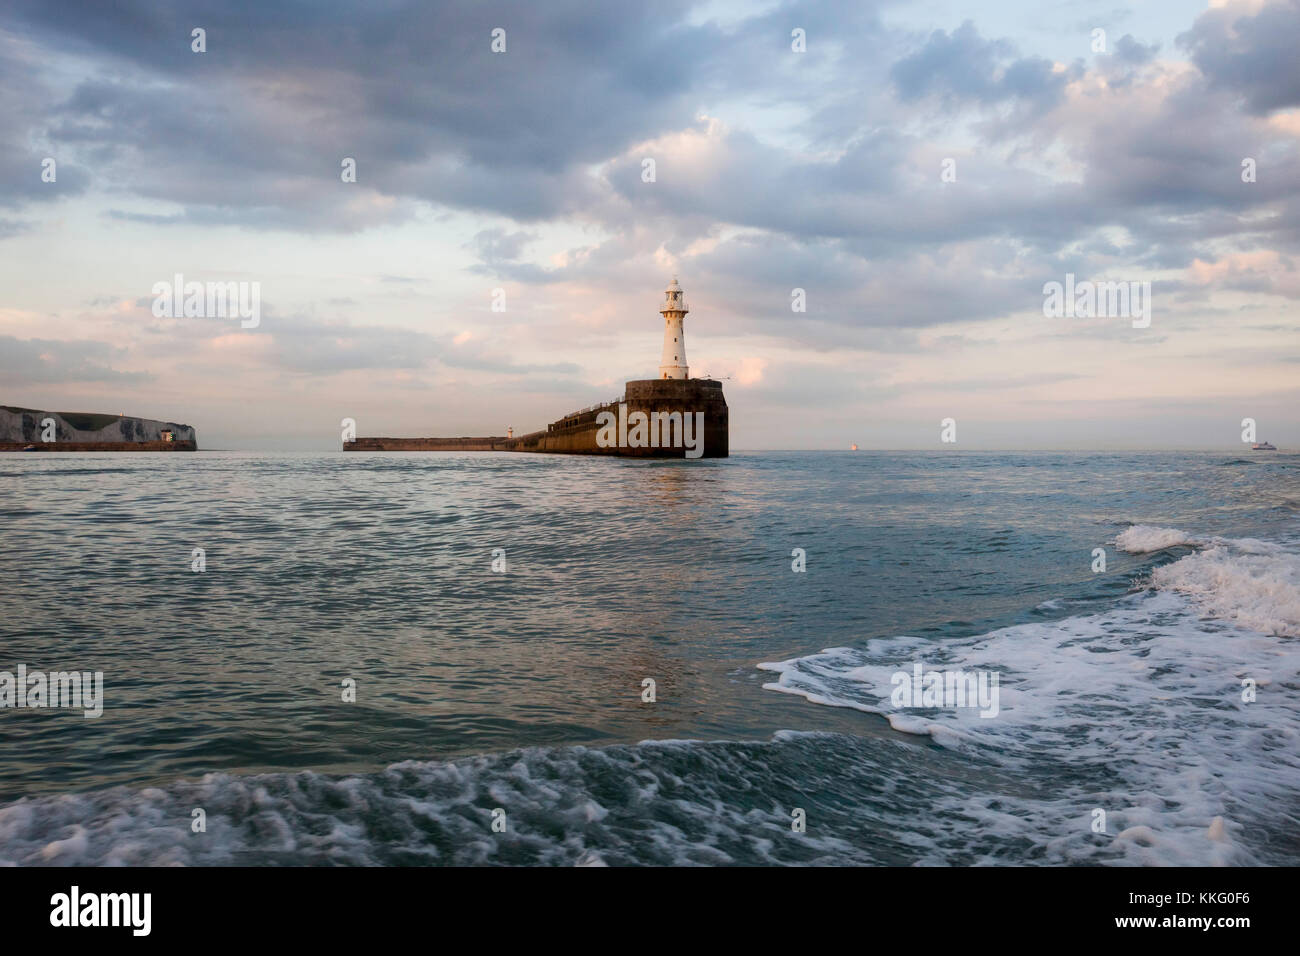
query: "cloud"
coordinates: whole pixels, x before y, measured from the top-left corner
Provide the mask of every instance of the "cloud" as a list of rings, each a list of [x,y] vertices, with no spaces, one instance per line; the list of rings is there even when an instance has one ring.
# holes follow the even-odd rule
[[[108,382],[127,384],[151,381],[155,377],[148,373],[113,369],[108,363],[127,354],[127,350],[98,341],[80,340],[21,339],[7,335],[0,335],[0,376],[8,385],[58,384]]]
[[[902,98],[907,102],[927,96],[938,96],[950,107],[962,102],[975,101],[988,104],[1013,99],[1034,101],[1043,108],[1059,101],[1066,82],[1065,74],[1055,71],[1053,63],[1040,57],[1015,58],[1015,47],[1008,41],[982,38],[973,22],[968,20],[952,33],[935,30],[921,48],[897,61],[891,69],[891,77]]]
[[[479,231],[468,246],[474,251],[480,261],[473,269],[474,273],[529,283],[544,283],[553,279],[554,273],[530,263],[519,261],[524,249],[538,238],[537,233],[520,230],[511,232],[501,228],[492,228]]]
[[[32,228],[32,223],[19,220],[0,218],[0,240],[24,234]]]
[[[83,215],[95,241],[172,236],[204,266],[226,267],[233,243],[255,246],[294,292],[250,335],[216,324],[157,322],[138,316],[111,362],[139,367],[182,345],[215,370],[246,367],[289,373],[297,389],[349,374],[412,388],[471,372],[577,395],[581,376],[629,329],[645,327],[654,351],[653,294],[676,268],[711,339],[691,354],[766,402],[888,398],[824,367],[851,352],[895,359],[992,351],[1025,314],[1041,311],[1043,282],[1066,274],[1135,280],[1165,272],[1160,288],[1209,328],[1225,296],[1295,295],[1293,257],[1300,254],[1300,161],[1294,0],[1212,5],[1173,43],[1141,34],[1133,16],[1109,55],[1065,61],[1031,50],[1034,30],[999,37],[983,21],[935,22],[932,11],[850,0],[779,3],[759,11],[675,2],[653,6],[396,1],[282,6],[205,0],[164,8],[139,0],[61,4],[13,0],[0,11],[0,84],[18,94],[0,99],[0,235],[7,249],[48,251],[65,210]],[[511,315],[483,321],[486,286],[508,287]],[[117,374],[105,355],[59,358],[78,374]],[[1001,380],[984,369],[953,378],[975,392]],[[58,189],[39,183],[39,159],[58,156]],[[191,25],[208,29],[208,54],[189,51]],[[507,53],[490,52],[490,29],[507,29]],[[807,29],[807,53],[790,51],[790,29]],[[806,290],[808,312],[791,313],[791,289]],[[341,182],[342,159],[356,159],[357,183]],[[601,372],[640,366],[630,351]],[[1259,166],[1255,183],[1240,177],[1245,157]],[[656,181],[641,179],[644,158],[656,159]],[[410,250],[430,237],[439,259]],[[1080,327],[1059,332],[1082,340],[1102,335]],[[333,251],[332,272],[311,270]]]
[[[1293,299],[1300,299],[1300,273],[1293,259],[1280,256],[1273,250],[1262,250],[1255,252],[1226,255],[1214,262],[1194,261],[1189,269],[1189,277],[1200,293],[1208,286],[1218,286],[1234,290],[1279,295]]]
[[[1213,7],[1198,17],[1192,28],[1178,37],[1178,43],[1190,52],[1193,61],[1215,89],[1223,89],[1244,97],[1249,109],[1256,113],[1267,113],[1273,110],[1300,106],[1300,4],[1294,0],[1276,0],[1272,3],[1232,2]]]
[[[510,344],[497,340],[486,342],[463,333],[443,339],[438,354],[438,360],[444,365],[451,368],[516,375],[543,373],[562,376],[575,375],[581,372],[580,366],[567,362],[517,363],[505,357],[511,353]]]
[[[276,319],[266,322],[271,341],[266,360],[278,368],[293,372],[326,374],[360,370],[409,370],[425,368],[440,352],[433,336],[400,328],[378,325],[354,326],[346,322],[311,320],[296,316]]]
[[[355,4],[347,7],[348,29],[338,29],[339,9],[299,4],[290,11],[259,4],[191,3],[161,10],[148,2],[70,3],[54,17],[45,4],[15,0],[0,25],[33,34],[57,53],[81,57],[90,75],[63,99],[41,90],[12,125],[98,155],[97,175],[148,198],[177,202],[189,221],[348,231],[403,220],[411,209],[388,200],[403,195],[469,209],[504,212],[520,220],[558,215],[583,191],[579,166],[600,160],[651,131],[667,130],[690,112],[689,89],[712,52],[714,28],[681,26],[685,3],[619,8],[561,0],[550,4],[494,7],[472,2]],[[190,52],[189,24],[206,23],[208,53]],[[490,29],[508,23],[506,53],[492,53]],[[357,160],[357,183],[340,182],[342,158]]]
[[[7,92],[0,99],[0,130],[4,131],[0,143],[0,208],[43,204],[83,194],[92,180],[88,171],[70,159],[45,132],[49,110],[57,94],[39,78],[42,63],[38,53],[3,31],[3,15],[0,15],[0,88]],[[14,234],[19,226],[10,221],[0,224],[0,238]],[[42,177],[51,159],[54,182],[47,182]]]

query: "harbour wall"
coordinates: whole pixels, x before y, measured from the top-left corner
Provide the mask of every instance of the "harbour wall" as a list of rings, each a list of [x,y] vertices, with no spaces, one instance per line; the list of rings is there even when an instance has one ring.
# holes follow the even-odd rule
[[[511,441],[504,436],[494,437],[425,438],[364,437],[344,443],[344,450],[353,451],[502,451],[513,450],[506,445]]]
[[[628,381],[623,398],[572,413],[548,425],[546,429],[514,437],[406,438],[358,438],[343,445],[345,451],[504,451],[559,454],[606,455],[621,457],[687,457],[679,433],[676,447],[602,447],[598,440],[600,413],[607,412],[618,418],[622,403],[628,416],[635,412],[685,415],[703,413],[702,457],[727,457],[729,453],[729,410],[719,381],[708,379],[653,379]]]

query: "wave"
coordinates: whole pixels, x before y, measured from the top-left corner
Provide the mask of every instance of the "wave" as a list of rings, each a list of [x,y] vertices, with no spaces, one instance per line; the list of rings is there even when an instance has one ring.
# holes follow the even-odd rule
[[[1300,557],[1279,545],[1248,539],[1199,539],[1178,530],[1137,526],[1119,537],[1126,549],[1144,552],[1175,546],[1202,548],[1152,572],[1152,590],[1128,596],[1106,612],[1005,628],[969,638],[939,641],[903,636],[872,640],[859,647],[829,649],[815,655],[758,666],[779,676],[764,689],[802,696],[810,702],[880,714],[899,732],[925,735],[946,749],[995,759],[1020,789],[1049,792],[1051,797],[996,795],[1004,812],[1032,823],[1047,842],[1072,859],[1087,858],[1090,838],[1099,839],[1124,862],[1155,864],[1291,863],[1300,858],[1300,807],[1300,645],[1289,638],[1300,632]],[[981,718],[976,709],[895,708],[891,701],[894,673],[910,672],[917,661],[927,670],[997,673],[1001,706],[995,717]],[[1090,833],[1087,821],[1097,808],[1107,812],[1109,836]],[[973,815],[989,810],[990,794],[975,789],[966,797]]]
[[[1261,633],[1300,638],[1300,556],[1277,543],[1248,538],[1196,538],[1180,530],[1141,525],[1128,528],[1115,539],[1119,548],[1134,553],[1148,553],[1182,545],[1198,549],[1173,563],[1153,569],[1149,583],[1158,589],[1176,592],[1189,598],[1202,614],[1235,623]]]
[[[894,636],[758,667],[776,677],[762,686],[819,704],[882,715],[899,734],[869,728],[861,735],[782,732],[765,741],[666,741],[604,747],[538,747],[453,760],[408,761],[366,774],[278,773],[243,776],[218,773],[155,787],[124,787],[25,799],[0,808],[0,865],[442,865],[1098,864],[1121,865],[1296,864],[1300,854],[1300,644],[1290,638],[1297,605],[1297,555],[1282,545],[1249,539],[1199,538],[1175,529],[1134,526],[1119,537],[1139,554],[1181,546],[1194,550],[1152,572],[1152,586],[1099,613],[1032,622],[956,640]],[[999,679],[999,713],[984,719],[974,710],[894,709],[892,674],[916,662],[932,669],[996,672]],[[806,833],[791,829],[796,810],[806,812]],[[505,832],[491,829],[497,809],[505,810]],[[205,829],[194,832],[194,810],[203,810]],[[1105,812],[1105,829],[1093,831],[1098,809]]]
[[[1133,525],[1117,536],[1116,543],[1119,548],[1130,553],[1150,553],[1180,546],[1192,547],[1200,542],[1186,532],[1176,529],[1144,525]]]
[[[664,741],[599,748],[533,748],[451,761],[403,762],[374,773],[342,776],[305,772],[239,776],[212,774],[195,781],[142,789],[120,787],[89,793],[27,799],[0,809],[0,864],[35,865],[729,865],[971,863],[1019,858],[1019,848],[971,842],[968,820],[953,807],[961,783],[948,773],[926,773],[914,747],[894,741],[834,734],[780,732],[767,742]],[[191,829],[195,809],[206,812],[205,832]],[[493,812],[504,809],[505,831],[493,832]],[[792,824],[800,811],[807,825],[801,833]]]

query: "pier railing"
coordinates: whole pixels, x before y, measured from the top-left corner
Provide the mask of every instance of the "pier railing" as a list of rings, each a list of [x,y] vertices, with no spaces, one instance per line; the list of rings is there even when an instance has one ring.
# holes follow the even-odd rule
[[[579,427],[584,427],[588,424],[586,419],[591,413],[617,406],[625,397],[619,396],[608,402],[598,403],[584,408],[569,414],[558,422],[549,425],[547,431],[553,434]]]
[[[588,412],[598,410],[619,404],[623,400],[623,396],[619,396],[612,400],[607,402],[598,403],[584,408],[572,413],[573,416],[580,416]]]

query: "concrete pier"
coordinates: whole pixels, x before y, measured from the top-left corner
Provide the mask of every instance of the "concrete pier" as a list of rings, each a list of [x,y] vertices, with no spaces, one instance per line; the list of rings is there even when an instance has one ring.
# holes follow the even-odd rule
[[[720,381],[709,379],[669,379],[629,380],[622,399],[598,405],[567,415],[541,430],[518,436],[401,438],[361,437],[343,444],[344,451],[494,451],[622,456],[626,457],[729,457],[729,412]],[[646,444],[633,444],[638,436],[624,425],[638,413],[645,415],[647,426]],[[692,453],[682,431],[688,427],[693,429],[690,439],[698,443],[699,455]],[[703,425],[701,434],[694,433],[695,421]],[[688,426],[684,421],[686,415],[696,416]]]

